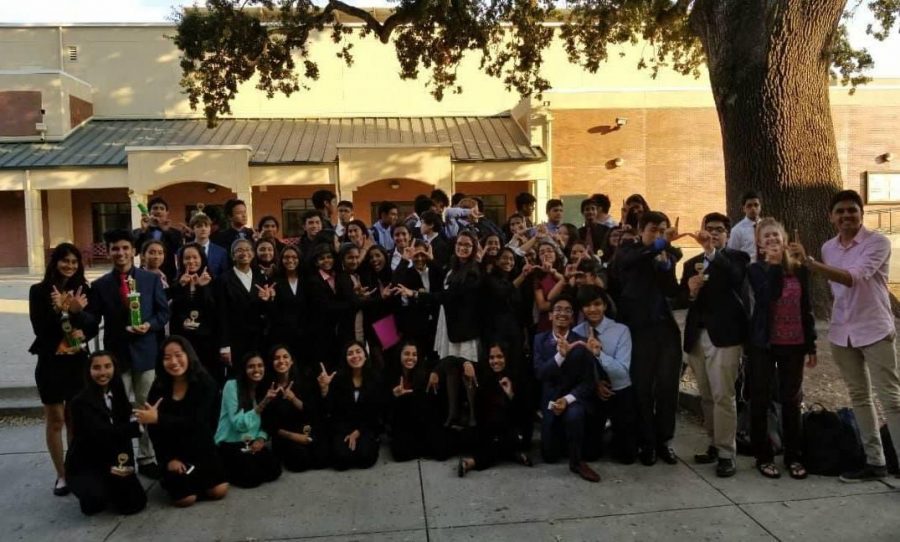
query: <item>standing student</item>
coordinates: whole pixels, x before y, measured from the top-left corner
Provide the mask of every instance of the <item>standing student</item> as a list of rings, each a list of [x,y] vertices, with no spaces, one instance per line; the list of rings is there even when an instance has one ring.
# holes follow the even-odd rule
[[[525,192],[515,195],[515,200],[516,212],[525,217],[527,227],[531,228],[533,224],[534,213],[537,200],[532,194]]]
[[[764,476],[777,479],[781,474],[774,463],[774,453],[768,437],[768,415],[771,396],[771,384],[777,370],[782,419],[784,451],[784,464],[792,478],[803,480],[807,475],[802,456],[802,421],[801,412],[804,363],[811,368],[816,366],[816,333],[810,298],[809,272],[787,250],[787,236],[782,225],[772,218],[761,219],[755,231],[764,258],[750,266],[749,277],[755,300],[750,339],[751,397],[751,438],[758,471]]]
[[[302,373],[298,370],[289,350],[283,345],[276,345],[272,350],[271,359],[272,375],[264,386],[265,390],[273,385],[279,392],[262,413],[262,426],[271,438],[272,450],[287,471],[298,472],[325,466],[328,455],[328,435],[321,414],[320,398],[317,386],[311,375]]]
[[[748,191],[742,195],[741,202],[741,206],[744,216],[733,228],[728,243],[728,248],[741,251],[748,255],[751,262],[755,262],[759,251],[755,229],[759,221],[761,214],[761,198],[755,191]]]
[[[252,240],[254,237],[254,232],[251,228],[247,227],[248,221],[247,207],[244,201],[239,199],[230,199],[225,203],[224,210],[226,218],[229,222],[230,226],[225,229],[217,231],[212,238],[212,242],[221,247],[229,251],[228,258],[234,258],[230,251],[233,244],[237,239]]]
[[[172,302],[171,307],[170,334],[184,337],[190,342],[204,367],[220,386],[224,384],[225,376],[225,367],[218,353],[218,337],[216,333],[217,309],[215,290],[202,247],[195,243],[189,243],[182,248],[178,265],[180,273],[170,290]]]
[[[346,226],[344,235],[341,241],[351,243],[358,247],[364,254],[368,249],[376,243],[371,239],[369,230],[365,223],[357,219],[352,219]]]
[[[328,373],[323,363],[318,380],[321,396],[325,400],[330,417],[332,462],[337,471],[352,468],[369,468],[377,462],[379,453],[381,428],[380,419],[383,407],[382,388],[377,376],[368,363],[368,357],[363,344],[357,341],[351,341],[343,351],[343,363],[337,372]]]
[[[206,374],[187,339],[172,335],[163,342],[155,381],[144,406],[135,410],[138,421],[146,427],[164,467],[160,484],[178,508],[191,506],[200,498],[217,500],[225,497],[228,490],[224,469],[213,439],[219,404],[218,388],[210,376]]]
[[[329,245],[317,245],[310,257],[314,267],[308,278],[307,287],[308,307],[315,313],[308,316],[309,335],[314,341],[308,346],[310,357],[309,362],[313,366],[323,363],[330,368],[338,364],[340,337],[352,334],[354,329],[354,313],[351,306],[352,300],[347,298],[345,288],[339,284],[335,254]]]
[[[745,305],[744,297],[749,258],[743,251],[725,248],[731,220],[719,213],[711,213],[704,216],[698,236],[703,252],[685,262],[680,285],[682,296],[687,301],[688,309],[684,333],[684,348],[699,388],[705,428],[710,439],[707,451],[694,455],[695,463],[717,463],[716,474],[721,478],[735,475],[737,415],[735,396],[735,384],[739,374],[742,345],[746,339],[748,309]]]
[[[399,209],[396,203],[385,201],[379,204],[378,209],[378,219],[373,225],[371,229],[371,236],[376,243],[389,251],[394,248],[394,242],[392,234],[392,229],[399,217]]]
[[[422,219],[421,218],[423,214],[434,210],[435,205],[431,198],[426,195],[422,194],[415,197],[413,205],[415,211],[405,218],[402,223],[407,227],[412,239],[422,239],[422,234],[421,229]]]
[[[258,241],[267,240],[274,244],[274,254],[276,255],[280,254],[286,245],[280,238],[280,224],[275,216],[267,215],[259,219],[258,226],[259,237]]]
[[[633,194],[626,198],[622,211],[622,224],[629,226],[633,229],[638,229],[641,217],[645,213],[651,210],[649,205],[645,198],[640,194]]]
[[[678,389],[682,365],[680,332],[667,299],[678,294],[675,276],[675,265],[681,253],[670,244],[677,233],[677,228],[669,228],[668,219],[662,213],[649,211],[643,213],[638,224],[638,239],[620,246],[616,257],[617,273],[621,282],[621,293],[618,302],[618,315],[630,330],[633,346],[630,372],[637,401],[640,461],[647,466],[655,464],[658,457],[668,464],[677,464],[677,458],[671,444],[675,429]]]
[[[548,233],[552,235],[557,233],[562,224],[564,212],[564,208],[562,200],[558,199],[550,199],[546,205],[546,212],[547,220],[545,224]]]
[[[263,383],[265,379],[265,363],[257,352],[248,352],[243,358],[235,378],[226,382],[223,392],[218,424],[214,438],[225,466],[226,478],[230,484],[243,488],[253,488],[278,478],[281,473],[281,465],[269,446],[269,436],[262,427],[262,414],[268,406],[282,391],[273,381],[267,388]]]
[[[578,237],[586,243],[588,250],[591,254],[595,254],[600,250],[606,252],[609,234],[611,228],[600,221],[597,201],[591,198],[581,201],[581,213],[584,219],[584,225],[578,229]]]
[[[807,255],[803,245],[796,241],[790,245],[790,252],[811,271],[823,275],[830,283],[834,301],[828,337],[835,362],[839,368],[848,390],[866,453],[867,463],[862,469],[842,474],[841,480],[847,482],[867,481],[884,477],[886,472],[884,455],[873,398],[873,390],[878,395],[891,435],[900,435],[900,376],[895,349],[895,328],[887,286],[891,249],[891,241],[881,234],[866,229],[862,224],[863,210],[862,198],[856,191],[844,190],[835,195],[830,202],[831,221],[839,233],[822,246],[822,263]],[[893,437],[895,450],[900,450],[900,437]]]
[[[162,267],[166,259],[166,246],[160,241],[151,239],[144,242],[140,247],[140,254],[141,268],[159,276],[164,290],[168,296],[168,291],[170,287],[170,281]],[[175,277],[173,276],[173,282]]]
[[[318,211],[310,210],[303,215],[304,230],[299,240],[298,245],[302,254],[308,257],[312,252],[313,248],[317,244],[317,237],[323,230],[323,225],[322,218]]]
[[[532,462],[523,444],[524,440],[518,420],[522,419],[521,410],[525,408],[517,394],[518,390],[514,378],[507,372],[506,355],[503,345],[495,342],[488,347],[488,367],[481,374],[476,399],[477,425],[473,455],[460,457],[456,471],[460,478],[472,470],[483,470],[489,468],[501,460],[509,459],[525,466],[532,466]]]
[[[543,411],[541,426],[541,452],[545,463],[553,463],[559,460],[564,444],[568,454],[570,470],[589,482],[600,482],[600,476],[583,460],[587,414],[593,410],[595,379],[592,359],[577,350],[579,343],[583,344],[586,339],[570,331],[574,318],[573,302],[567,297],[559,297],[551,304],[552,329],[535,335],[533,354],[534,372],[541,385],[540,407]]]
[[[392,234],[394,245],[390,252],[390,268],[394,273],[400,268],[407,268],[411,263],[405,251],[412,246],[412,238],[409,227],[404,224],[396,224],[392,230]]]
[[[29,314],[35,339],[28,351],[38,357],[35,372],[35,381],[44,411],[46,445],[57,475],[53,491],[58,497],[68,494],[64,464],[62,433],[65,426],[67,441],[73,440],[69,404],[84,385],[84,368],[87,363],[86,341],[97,333],[95,322],[83,311],[87,305],[90,292],[84,273],[80,251],[71,243],[60,243],[52,252],[42,281],[32,286],[29,291]]]
[[[619,224],[609,213],[611,206],[611,202],[608,195],[601,193],[596,193],[591,196],[591,199],[595,202],[597,207],[596,222],[609,228],[616,228]]]
[[[113,269],[96,280],[92,286],[88,312],[98,325],[102,318],[104,325],[104,348],[113,353],[121,368],[126,389],[133,395],[135,404],[140,405],[147,401],[148,393],[155,377],[154,370],[158,352],[159,338],[169,320],[170,312],[160,277],[154,273],[133,267],[134,247],[132,237],[126,230],[109,231],[104,235],[113,264]],[[151,478],[159,478],[159,468],[154,459],[154,452],[147,435],[143,434],[140,439],[139,454],[137,460],[139,473]],[[140,308],[133,306],[135,297]]]
[[[143,247],[146,242],[152,240],[162,242],[164,249],[164,260],[159,267],[169,281],[174,280],[176,273],[175,256],[183,243],[183,237],[181,231],[171,226],[168,203],[162,197],[154,197],[148,202],[149,214],[142,215],[140,228],[134,232],[134,244],[143,251]]]
[[[194,243],[200,246],[207,260],[207,269],[210,275],[214,278],[218,278],[227,270],[230,265],[230,258],[226,249],[210,241],[211,220],[207,214],[198,211],[190,220],[190,226],[194,233]]]
[[[396,312],[399,329],[404,338],[416,344],[422,361],[435,359],[434,342],[437,326],[439,305],[432,300],[427,300],[424,296],[417,298],[407,298],[402,301]],[[440,291],[443,279],[443,271],[434,260],[429,260],[429,255],[432,254],[431,247],[423,241],[417,241],[412,261],[413,265],[395,274],[395,279],[398,285],[421,294],[432,293]]]
[[[87,364],[85,387],[72,402],[73,426],[76,432],[66,457],[66,476],[73,493],[78,497],[81,510],[85,515],[92,515],[100,512],[110,506],[119,514],[135,514],[145,507],[147,499],[143,488],[135,475],[132,439],[140,435],[140,427],[132,417],[132,407],[116,367],[113,355],[105,350],[92,353]]]
[[[318,212],[322,220],[322,229],[334,231],[333,221],[337,204],[337,199],[335,194],[331,190],[324,189],[315,191],[311,197],[314,209]]]
[[[335,225],[334,229],[337,236],[341,238],[346,234],[346,228],[350,222],[354,220],[354,212],[353,203],[349,201],[343,200],[338,203],[337,208],[338,221]]]
[[[266,276],[253,266],[253,246],[250,240],[239,239],[233,243],[231,250],[234,266],[216,282],[216,299],[218,316],[217,327],[220,357],[225,365],[230,368],[226,371],[230,377],[233,373],[232,364],[243,358],[247,352],[256,351],[261,347],[265,334],[265,316],[268,309],[267,303],[272,297],[274,291]]]
[[[305,363],[305,346],[309,338],[306,332],[307,319],[306,283],[301,284],[301,254],[295,246],[286,246],[279,256],[280,260],[274,275],[274,301],[268,305],[270,326],[268,338],[269,345],[283,344],[289,349],[292,357],[300,362],[304,369],[310,368]]]
[[[256,243],[255,249],[256,259],[255,258],[256,266],[259,270],[267,279],[271,279],[275,271],[276,265],[276,254],[278,254],[274,240],[270,239],[259,239]]]

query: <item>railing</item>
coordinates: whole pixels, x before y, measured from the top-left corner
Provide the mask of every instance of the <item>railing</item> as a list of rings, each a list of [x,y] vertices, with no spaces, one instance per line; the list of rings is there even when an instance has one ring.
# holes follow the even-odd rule
[[[871,224],[873,229],[882,233],[887,234],[900,233],[900,207],[892,207],[886,208],[869,210],[865,212],[867,224]],[[893,220],[896,215],[898,220]]]

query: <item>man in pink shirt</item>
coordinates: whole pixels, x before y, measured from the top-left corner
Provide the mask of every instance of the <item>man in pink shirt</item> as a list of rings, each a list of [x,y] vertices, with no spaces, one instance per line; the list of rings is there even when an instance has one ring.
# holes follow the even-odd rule
[[[830,206],[831,220],[839,233],[822,246],[822,263],[809,256],[798,242],[791,243],[790,249],[811,271],[821,274],[829,281],[834,298],[829,334],[833,357],[841,372],[849,393],[867,457],[867,464],[861,469],[840,475],[843,482],[855,482],[881,479],[886,475],[885,459],[873,399],[873,389],[877,392],[896,448],[900,443],[900,376],[894,347],[896,331],[887,288],[891,243],[885,236],[868,230],[862,225],[863,203],[859,194],[852,190],[844,190],[833,196]]]

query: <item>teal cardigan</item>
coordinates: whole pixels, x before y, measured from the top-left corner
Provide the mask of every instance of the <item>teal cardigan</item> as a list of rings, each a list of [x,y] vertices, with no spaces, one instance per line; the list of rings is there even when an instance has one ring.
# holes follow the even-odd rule
[[[262,438],[268,440],[268,435],[261,427],[261,418],[254,408],[248,411],[240,410],[239,406],[237,382],[233,379],[226,382],[222,394],[222,400],[218,424],[214,439],[217,445],[224,442],[233,443],[239,443],[244,441],[244,437],[248,435],[254,440]],[[254,398],[254,406],[257,403]]]

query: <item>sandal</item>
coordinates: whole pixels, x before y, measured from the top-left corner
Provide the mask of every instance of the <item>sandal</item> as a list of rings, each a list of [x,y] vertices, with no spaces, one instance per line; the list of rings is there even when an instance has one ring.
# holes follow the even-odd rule
[[[516,457],[518,463],[524,466],[531,467],[533,466],[533,462],[527,454],[521,451]]]
[[[802,464],[798,462],[793,462],[788,466],[789,474],[791,478],[800,480],[807,478],[808,472]]]
[[[777,467],[774,463],[770,462],[756,464],[756,468],[765,477],[773,479],[777,479],[781,477],[781,474]]]

